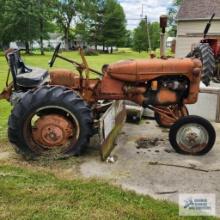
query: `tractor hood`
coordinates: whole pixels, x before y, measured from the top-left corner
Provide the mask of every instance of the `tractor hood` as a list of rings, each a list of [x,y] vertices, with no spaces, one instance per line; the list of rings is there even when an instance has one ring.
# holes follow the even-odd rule
[[[201,61],[197,59],[193,59],[185,58],[183,59],[153,59],[137,60],[133,60],[121,61],[114,64],[109,65],[107,72],[110,76],[119,80],[131,82],[136,81],[142,81],[151,80],[158,77],[162,76],[171,75],[185,75],[189,77],[192,73],[195,68],[197,68],[201,69],[202,65]]]

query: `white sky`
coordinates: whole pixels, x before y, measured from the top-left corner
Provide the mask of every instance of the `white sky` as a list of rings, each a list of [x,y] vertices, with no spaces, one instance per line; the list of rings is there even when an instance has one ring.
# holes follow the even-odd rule
[[[118,0],[124,9],[126,16],[128,25],[128,29],[132,30],[132,29],[136,28],[139,23],[139,20],[128,20],[131,19],[139,19],[141,14],[142,14],[142,3],[144,6],[144,16],[147,15],[149,20],[152,21],[159,21],[159,19],[160,15],[165,14],[167,14],[167,8],[171,5],[172,1],[173,0]]]

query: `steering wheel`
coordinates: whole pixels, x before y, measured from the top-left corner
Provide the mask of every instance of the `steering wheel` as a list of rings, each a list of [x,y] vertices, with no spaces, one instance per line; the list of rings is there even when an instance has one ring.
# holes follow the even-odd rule
[[[49,66],[52,67],[53,67],[54,64],[60,49],[61,45],[61,43],[59,43],[56,47],[53,54],[52,58],[49,63]]]

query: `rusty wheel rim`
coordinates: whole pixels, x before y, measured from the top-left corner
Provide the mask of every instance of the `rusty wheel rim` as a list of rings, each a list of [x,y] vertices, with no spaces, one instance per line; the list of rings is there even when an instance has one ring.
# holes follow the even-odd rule
[[[179,106],[172,106],[170,107],[164,108],[164,110],[167,110],[173,113],[172,120],[171,119],[164,116],[160,114],[159,115],[161,124],[164,126],[169,127],[171,127],[175,122],[176,121],[183,117],[188,115],[188,111],[186,107],[187,106],[182,106],[180,109]]]
[[[64,154],[68,152],[77,143],[80,133],[80,128],[79,123],[76,117],[73,113],[66,109],[61,107],[55,106],[48,106],[41,108],[37,109],[33,114],[28,117],[25,123],[24,130],[24,136],[28,144],[29,148],[37,154],[42,155],[49,155]]]
[[[46,115],[39,118],[35,123],[34,127],[32,128],[33,140],[38,144],[46,147],[47,148],[52,148],[56,146],[61,146],[65,144],[68,140],[70,137],[75,136],[74,134],[76,129],[75,128],[73,124],[68,119],[63,116],[56,114],[52,114],[50,115]]]
[[[193,154],[201,151],[206,147],[209,141],[209,136],[208,132],[205,127],[204,127],[201,125],[193,123],[191,123],[183,126],[178,130],[177,135],[176,141],[180,148],[181,148],[186,152]]]

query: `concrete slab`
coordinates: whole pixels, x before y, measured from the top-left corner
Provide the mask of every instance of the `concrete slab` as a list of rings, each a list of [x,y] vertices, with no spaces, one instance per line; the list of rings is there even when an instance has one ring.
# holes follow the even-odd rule
[[[81,175],[88,178],[94,177],[101,178],[120,185],[126,189],[133,190],[139,193],[150,195],[156,198],[163,199],[167,199],[178,203],[178,193],[215,193],[217,198],[217,203],[218,215],[220,215],[220,159],[220,137],[217,136],[217,141],[215,146],[209,154],[197,157],[180,155],[173,151],[168,141],[168,131],[158,128],[154,121],[143,121],[143,123],[139,125],[128,124],[124,127],[123,132],[118,139],[117,146],[112,153],[118,160],[112,164],[103,163],[93,158],[87,158],[80,168]],[[158,146],[137,149],[137,144],[136,142],[140,137],[157,138],[161,139]],[[215,124],[217,135],[220,131],[220,124]]]

